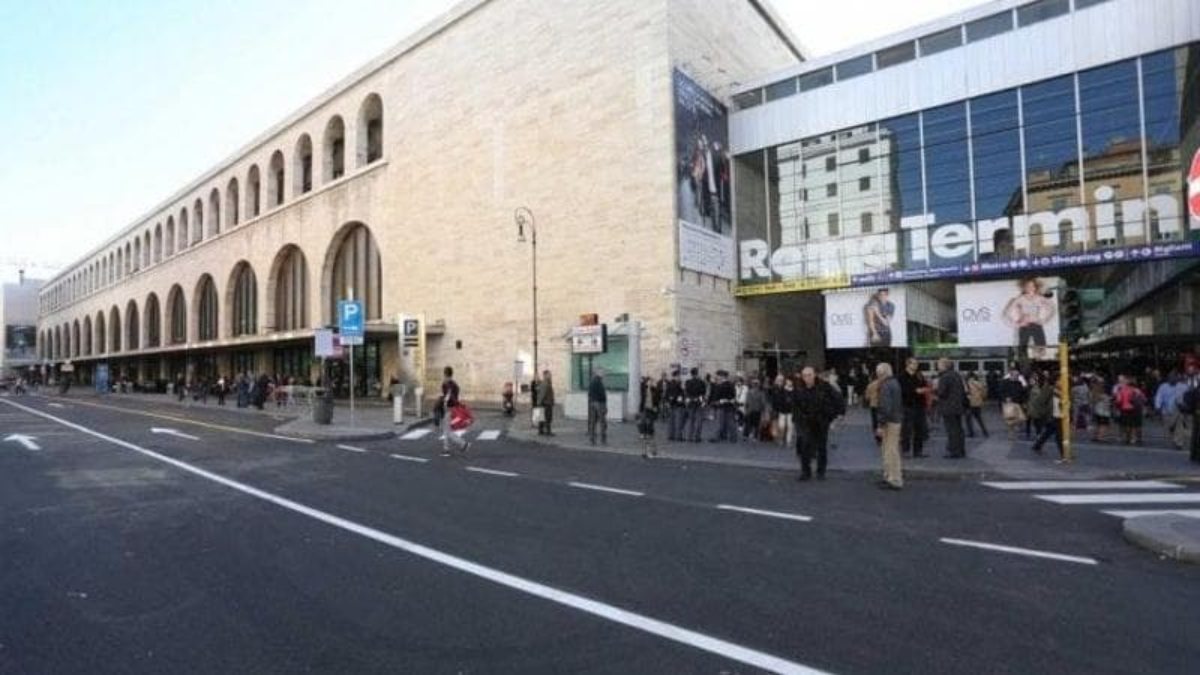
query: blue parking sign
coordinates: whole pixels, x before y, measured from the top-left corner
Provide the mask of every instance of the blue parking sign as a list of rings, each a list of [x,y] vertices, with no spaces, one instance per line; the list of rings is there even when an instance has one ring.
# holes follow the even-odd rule
[[[361,338],[364,332],[364,309],[362,301],[344,300],[338,302],[339,331],[342,337]]]

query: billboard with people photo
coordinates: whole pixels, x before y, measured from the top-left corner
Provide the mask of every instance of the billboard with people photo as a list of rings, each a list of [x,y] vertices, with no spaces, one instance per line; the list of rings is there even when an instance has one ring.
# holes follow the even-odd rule
[[[904,288],[875,287],[845,291],[832,291],[825,294],[826,347],[830,349],[874,347],[905,347],[908,341],[907,328],[906,296]]]
[[[732,199],[731,166],[728,144],[727,110],[723,104],[682,72],[676,70],[673,75],[676,161],[676,186],[680,267],[732,280],[736,273],[732,232]]]
[[[1029,356],[1035,359],[1052,358],[1059,339],[1059,322],[1058,303],[1061,280],[1053,277],[1030,276],[1008,280],[956,285],[958,344],[965,347],[1015,347],[1029,350]]]

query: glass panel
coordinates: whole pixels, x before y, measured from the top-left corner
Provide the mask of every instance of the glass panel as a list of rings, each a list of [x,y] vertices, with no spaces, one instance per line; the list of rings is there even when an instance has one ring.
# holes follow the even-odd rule
[[[1197,101],[1199,92],[1193,91],[1200,83],[1195,76],[1195,63],[1200,62],[1200,48],[1194,46],[1155,53],[1142,59],[1142,70],[1148,181],[1152,236],[1158,240],[1184,239],[1187,228],[1186,211],[1183,205],[1183,184],[1181,150],[1181,129],[1195,128],[1196,104],[1191,105],[1191,121],[1180,120],[1185,100]],[[1191,92],[1185,97],[1189,61],[1192,65]]]
[[[1013,89],[972,99],[970,103],[973,160],[976,228],[979,239],[979,259],[985,261],[994,261],[1013,257],[1012,237],[1009,218],[1023,211],[1024,201],[1021,171],[1017,91]]]
[[[1017,9],[1018,26],[1023,27],[1063,15],[1070,12],[1070,0],[1040,0]]]
[[[923,116],[926,189],[926,212],[931,224],[971,223],[968,146],[965,103],[957,103],[925,111]],[[934,267],[965,262],[961,256],[940,257],[935,251],[939,248],[967,251],[967,247],[939,247],[932,240],[927,264]]]
[[[1083,152],[1084,198],[1091,213],[1099,215],[1098,209],[1111,201],[1142,197],[1144,193],[1142,165],[1142,150],[1136,61],[1131,60],[1084,72],[1079,74],[1080,114]],[[1135,230],[1133,238],[1113,237],[1104,233],[1097,239],[1122,245],[1146,243],[1145,231]]]
[[[796,79],[792,78],[780,82],[774,83],[766,87],[766,100],[771,101],[790,96],[795,95],[797,91]]]
[[[966,24],[966,35],[968,43],[981,40],[1009,31],[1013,28],[1011,10],[996,14]]]
[[[1038,214],[1057,212],[1080,205],[1078,145],[1073,76],[1066,76],[1022,88],[1026,163],[1027,204],[1026,212],[1032,215],[1027,227],[1021,227],[1014,221],[1014,245],[1018,254],[1030,253],[1043,254],[1051,252],[1066,244],[1059,233],[1065,221],[1050,222],[1044,218],[1039,220]],[[1070,230],[1077,226],[1073,223],[1066,223]]]
[[[869,73],[873,70],[873,54],[869,54],[845,61],[836,65],[837,79],[841,81]]]
[[[610,392],[629,391],[628,352],[628,338],[624,336],[610,336],[608,340],[608,350],[605,354],[571,356],[572,389],[576,391],[586,391],[592,373],[600,373],[606,389]]]
[[[925,37],[920,39],[920,51],[922,56],[927,56],[958,47],[962,45],[962,29],[960,25]]]
[[[1075,10],[1081,10],[1110,1],[1108,0],[1075,0]]]
[[[825,86],[833,82],[833,67],[828,67],[820,70],[816,71],[800,76],[799,81],[799,90],[803,92]]]
[[[907,42],[881,50],[876,53],[876,63],[878,70],[899,64],[916,59],[916,51],[915,42]]]
[[[747,109],[761,104],[763,100],[763,92],[760,88],[750,91],[738,94],[733,97],[733,102],[736,109],[741,110]]]

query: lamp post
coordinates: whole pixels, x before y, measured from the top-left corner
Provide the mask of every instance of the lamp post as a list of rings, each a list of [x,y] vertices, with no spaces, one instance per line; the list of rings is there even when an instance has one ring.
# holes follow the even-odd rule
[[[529,208],[522,206],[515,209],[514,214],[514,220],[518,230],[518,243],[526,243],[525,228],[529,228],[532,253],[532,275],[531,280],[532,310],[533,376],[536,380],[538,365],[538,348],[539,344],[538,335],[537,279],[537,243],[536,230],[533,213]]]

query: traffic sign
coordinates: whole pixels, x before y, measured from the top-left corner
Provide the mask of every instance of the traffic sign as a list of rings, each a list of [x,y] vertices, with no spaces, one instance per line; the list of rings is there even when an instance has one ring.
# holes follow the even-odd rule
[[[1196,219],[1200,219],[1200,149],[1198,149],[1193,158],[1188,176],[1188,198],[1189,210],[1192,217]]]
[[[345,338],[357,338],[361,341],[364,331],[364,310],[362,301],[344,300],[338,303],[339,332],[343,338],[343,344],[357,344]]]

